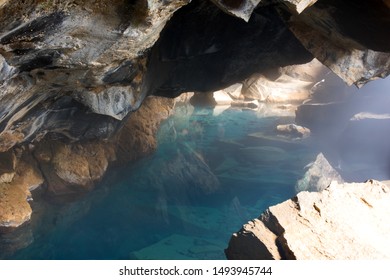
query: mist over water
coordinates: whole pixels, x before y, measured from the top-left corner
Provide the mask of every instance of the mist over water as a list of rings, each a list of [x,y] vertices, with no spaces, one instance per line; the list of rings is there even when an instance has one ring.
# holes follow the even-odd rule
[[[364,181],[368,179],[387,180],[390,176],[390,145],[388,140],[390,135],[390,78],[376,80],[367,84],[359,90],[354,86],[349,87],[332,74],[328,78],[314,94],[312,99],[297,109],[297,122],[311,129],[313,140],[346,181],[355,182]]]

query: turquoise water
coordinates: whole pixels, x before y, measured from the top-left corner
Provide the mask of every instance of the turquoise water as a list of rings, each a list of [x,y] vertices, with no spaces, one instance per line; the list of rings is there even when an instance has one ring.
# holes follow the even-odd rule
[[[25,244],[8,258],[17,259],[225,259],[224,251],[232,233],[239,230],[244,223],[256,217],[269,206],[284,201],[295,194],[294,186],[297,179],[301,178],[305,171],[303,167],[315,159],[317,153],[308,141],[289,141],[275,134],[275,125],[293,122],[293,116],[274,116],[269,112],[233,109],[220,112],[205,108],[195,110],[190,106],[178,106],[175,114],[163,123],[158,135],[158,149],[153,155],[138,162],[114,171],[89,195],[72,203],[62,204],[49,203],[37,195],[33,204],[34,216],[30,226],[24,234]]]

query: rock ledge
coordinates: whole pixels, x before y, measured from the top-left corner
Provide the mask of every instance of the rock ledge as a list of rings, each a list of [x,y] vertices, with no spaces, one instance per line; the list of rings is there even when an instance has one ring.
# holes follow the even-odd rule
[[[364,183],[350,183],[340,184],[333,182],[328,188],[321,192],[300,192],[296,197],[268,209],[258,218],[245,225],[238,233],[234,233],[225,252],[228,259],[275,259],[324,260],[337,259],[341,260],[356,259],[390,259],[390,242],[388,238],[390,231],[390,219],[388,211],[388,206],[390,202],[390,187],[382,182],[370,180]]]

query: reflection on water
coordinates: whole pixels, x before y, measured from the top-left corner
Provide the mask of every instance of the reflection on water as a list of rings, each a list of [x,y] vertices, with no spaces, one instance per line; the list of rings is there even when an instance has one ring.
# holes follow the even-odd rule
[[[82,200],[65,205],[46,205],[45,210],[39,211],[42,204],[33,205],[35,213],[41,213],[39,222],[35,222],[33,243],[12,255],[13,259],[225,259],[224,252],[231,234],[239,229],[243,223],[258,215],[269,206],[280,202],[294,195],[294,184],[304,173],[303,167],[313,160],[317,154],[308,141],[291,141],[275,136],[275,125],[293,122],[293,116],[276,117],[256,111],[232,109],[221,112],[203,108],[199,109],[184,105],[176,108],[176,113],[162,125],[158,135],[159,143],[158,150],[150,157],[120,170],[108,178],[91,194]]]

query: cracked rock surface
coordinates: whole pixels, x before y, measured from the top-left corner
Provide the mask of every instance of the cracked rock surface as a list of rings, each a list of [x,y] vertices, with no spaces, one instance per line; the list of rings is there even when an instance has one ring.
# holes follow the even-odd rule
[[[386,183],[370,180],[364,183],[347,183],[341,184],[334,182],[326,189],[321,192],[301,192],[295,197],[280,204],[271,207],[264,212],[259,218],[249,222],[238,232],[233,235],[225,252],[229,259],[287,259],[310,260],[326,260],[337,259],[341,260],[358,259],[390,259],[390,243],[388,237],[390,230],[390,224],[388,208],[390,201],[390,188]]]

